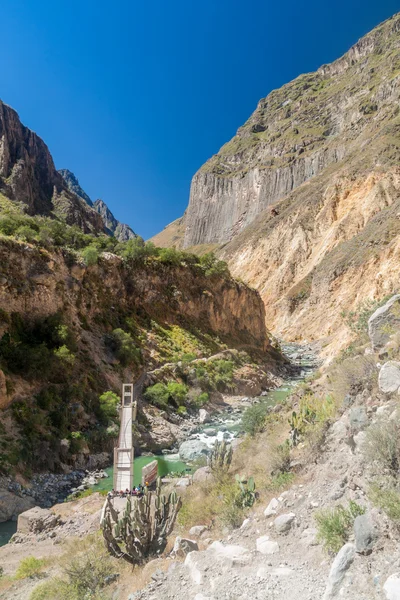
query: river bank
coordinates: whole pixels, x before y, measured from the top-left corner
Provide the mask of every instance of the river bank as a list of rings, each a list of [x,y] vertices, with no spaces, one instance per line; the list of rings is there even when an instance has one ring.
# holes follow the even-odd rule
[[[241,435],[240,424],[243,413],[247,408],[255,403],[265,403],[271,408],[282,403],[291,392],[294,386],[303,380],[318,364],[314,348],[309,344],[304,345],[281,342],[283,354],[288,358],[287,379],[281,381],[281,385],[273,389],[263,391],[260,396],[250,397],[224,395],[223,402],[213,406],[209,406],[210,416],[206,423],[200,424],[197,416],[183,420],[185,433],[178,446],[170,450],[164,450],[162,454],[147,454],[136,457],[134,464],[134,485],[140,483],[142,467],[156,458],[159,465],[159,476],[163,477],[168,475],[179,476],[195,470],[195,457],[191,460],[183,459],[179,454],[179,449],[183,442],[191,441],[211,450],[217,440],[225,439],[229,443]],[[90,489],[94,492],[103,492],[111,490],[113,486],[113,466],[108,466],[104,470],[107,477],[96,478],[94,473],[82,471],[73,471],[68,474],[59,474],[47,473],[34,476],[27,486],[10,478],[3,478],[2,487],[18,497],[27,501],[24,510],[35,505],[47,508],[63,501],[74,492],[77,496],[86,489]],[[0,545],[6,543],[15,531],[15,525],[8,519],[0,523]]]

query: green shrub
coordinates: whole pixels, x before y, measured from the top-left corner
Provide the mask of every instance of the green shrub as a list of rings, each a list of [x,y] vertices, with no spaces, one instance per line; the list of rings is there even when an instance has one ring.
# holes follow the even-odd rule
[[[152,404],[156,405],[160,408],[165,409],[168,407],[168,403],[169,395],[166,384],[161,383],[157,383],[152,386],[148,387],[144,393],[144,398]]]
[[[379,484],[375,482],[370,486],[369,496],[372,502],[383,510],[391,520],[400,525],[400,496],[399,489],[395,485],[393,481],[388,480]]]
[[[279,491],[285,489],[292,483],[294,478],[294,474],[290,472],[280,472],[275,475],[273,475],[270,481],[267,486],[267,489],[271,491]]]
[[[202,392],[202,393],[198,395],[195,401],[195,405],[199,408],[200,408],[209,401],[209,394],[206,392]]]
[[[105,422],[113,421],[118,418],[118,407],[120,403],[120,399],[118,395],[111,391],[107,391],[102,394],[99,398],[100,408],[101,413]]]
[[[184,406],[179,406],[177,413],[181,416],[186,416],[187,414],[187,408]]]
[[[250,407],[244,412],[241,421],[241,429],[246,433],[253,437],[264,429],[266,414],[267,416],[267,410],[268,408],[266,403],[261,402]]]
[[[65,344],[54,350],[54,354],[59,360],[62,364],[68,367],[72,367],[74,365],[75,361],[75,356],[68,348]]]
[[[184,404],[188,393],[188,389],[186,385],[171,381],[166,384],[158,383],[147,388],[144,394],[146,400],[162,409],[166,409],[170,403],[178,407]]]
[[[188,393],[188,389],[186,385],[178,383],[172,381],[167,383],[167,389],[169,396],[170,401],[179,406],[181,406],[185,401]]]
[[[374,464],[380,472],[388,472],[394,476],[398,473],[400,466],[400,447],[399,424],[397,420],[385,418],[381,418],[367,428],[365,442],[362,449],[367,462]]]
[[[357,356],[346,359],[341,363],[336,366],[331,376],[332,383],[335,397],[341,402],[347,394],[356,395],[366,389],[371,389],[377,379],[376,360],[371,356]]]
[[[159,261],[166,264],[170,264],[175,266],[179,266],[181,264],[184,254],[173,247],[170,248],[160,248],[158,255]]]
[[[83,259],[86,266],[92,266],[98,263],[99,255],[99,253],[97,249],[93,246],[88,246],[81,251],[81,255]]]
[[[113,330],[113,332],[105,337],[105,343],[110,349],[123,366],[128,366],[133,363],[139,363],[141,359],[141,354],[140,349],[136,346],[134,341],[129,333],[120,328],[118,328]]]
[[[35,587],[28,600],[81,600],[78,595],[77,591],[73,590],[69,584],[60,578],[53,578],[41,583]]]
[[[114,572],[112,561],[106,553],[95,545],[71,559],[62,567],[62,577],[53,578],[41,584],[34,589],[30,596],[30,600],[104,600],[106,596],[104,594],[104,589],[108,584],[108,579]]]
[[[354,521],[356,517],[365,513],[365,509],[351,500],[347,509],[340,505],[330,509],[320,510],[315,516],[318,530],[317,539],[324,544],[325,549],[332,552],[337,553],[344,544],[348,541]]]
[[[200,265],[206,276],[213,277],[211,276],[229,277],[229,270],[226,262],[218,260],[213,253],[207,253],[200,257]]]
[[[274,475],[286,473],[290,472],[290,465],[291,461],[290,452],[290,445],[288,441],[277,446],[271,457],[271,470]]]
[[[44,567],[45,563],[45,559],[38,559],[32,555],[21,560],[16,572],[15,577],[17,579],[22,579],[36,577],[41,573]]]

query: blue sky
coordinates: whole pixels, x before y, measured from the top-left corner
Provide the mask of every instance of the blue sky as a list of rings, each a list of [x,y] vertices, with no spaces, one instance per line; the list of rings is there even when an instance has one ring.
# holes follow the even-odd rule
[[[283,3],[253,0],[157,0],[151,1],[55,0],[1,0],[0,68],[1,76],[0,98],[18,111],[23,122],[41,136],[50,148],[57,168],[68,168],[76,174],[82,186],[93,199],[100,197],[107,202],[117,218],[128,223],[146,239],[182,214],[187,205],[191,178],[197,169],[229,139],[254,110],[259,99],[301,73],[313,70],[341,55],[365,33],[400,9],[398,1],[382,0],[378,3],[352,0],[330,2],[289,0]]]

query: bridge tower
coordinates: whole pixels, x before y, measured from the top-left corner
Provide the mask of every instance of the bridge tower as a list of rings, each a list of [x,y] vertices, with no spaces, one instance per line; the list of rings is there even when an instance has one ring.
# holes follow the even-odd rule
[[[136,420],[137,406],[137,402],[134,398],[134,384],[123,384],[122,389],[122,394],[121,405],[119,409],[120,415],[120,429],[118,442],[118,446],[114,448],[114,477],[113,486],[116,491],[124,490],[128,489],[131,490],[133,486],[133,475],[134,453],[132,434],[132,423]]]

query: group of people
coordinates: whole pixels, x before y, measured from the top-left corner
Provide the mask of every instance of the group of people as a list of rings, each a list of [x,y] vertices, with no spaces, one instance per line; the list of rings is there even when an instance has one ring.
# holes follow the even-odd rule
[[[130,496],[139,497],[143,497],[144,493],[148,486],[148,482],[146,482],[144,486],[139,484],[138,486],[132,488],[132,490],[126,489],[125,491],[121,490],[120,491],[113,489],[107,493],[108,498],[114,498],[118,497],[121,498],[125,498]]]

